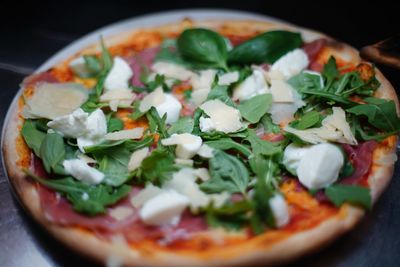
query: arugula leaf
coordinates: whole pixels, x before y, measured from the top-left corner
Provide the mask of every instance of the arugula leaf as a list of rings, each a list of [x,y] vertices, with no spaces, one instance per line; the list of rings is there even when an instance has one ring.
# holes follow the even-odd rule
[[[109,105],[105,103],[99,103],[98,96],[94,93],[90,93],[86,102],[81,105],[81,107],[85,112],[89,112],[90,113],[99,108],[105,105]]]
[[[348,203],[359,205],[369,210],[371,209],[372,204],[372,200],[370,194],[370,190],[367,188],[355,185],[345,185],[337,184],[329,186],[325,189],[325,193],[330,200],[338,207],[340,206],[345,202],[350,202]]]
[[[103,70],[102,71],[99,75],[97,83],[95,87],[96,96],[98,97],[102,94],[103,90],[104,83],[107,76],[112,67],[112,59],[111,55],[105,45],[103,38],[101,36],[100,40],[102,52],[101,54],[101,58],[103,66]]]
[[[266,114],[270,107],[272,103],[272,95],[270,94],[262,94],[253,97],[248,100],[242,102],[238,107],[239,110],[242,116],[247,120],[252,123],[258,123],[262,116]]]
[[[323,70],[321,74],[325,77],[328,89],[333,82],[333,81],[339,77],[339,72],[337,68],[336,60],[332,55],[324,66]]]
[[[141,140],[137,141],[129,139],[114,141],[107,140],[100,143],[92,146],[88,146],[84,147],[86,153],[98,153],[96,152],[106,153],[108,153],[103,150],[113,149],[119,146],[123,147],[131,152],[132,152],[141,148],[150,146],[153,142],[153,137],[149,136],[147,136]]]
[[[270,31],[259,35],[237,46],[230,51],[228,55],[228,61],[231,63],[248,64],[257,63],[255,64],[266,63],[272,64],[282,56],[288,52],[298,47],[302,44],[302,39],[300,34],[287,31]]]
[[[159,133],[160,137],[160,140],[163,139],[170,137],[166,128],[166,122],[165,124],[167,114],[165,114],[161,119],[155,107],[151,107],[151,108],[146,114],[149,124],[149,128],[152,133]]]
[[[189,101],[192,97],[192,92],[194,92],[190,89],[186,90],[183,92],[184,99],[185,101]]]
[[[130,177],[127,167],[131,155],[130,151],[123,147],[116,147],[118,148],[109,149],[106,151],[99,152],[94,154],[95,158],[99,163],[99,171],[103,172],[105,176],[104,181],[106,184],[114,186],[119,186],[125,183]]]
[[[41,144],[40,149],[40,158],[42,159],[45,170],[49,173],[52,171],[59,173],[64,174],[62,163],[64,159],[66,152],[64,144],[64,141],[62,136],[56,133],[48,133],[44,138]]]
[[[260,122],[264,128],[264,131],[267,133],[272,133],[276,134],[281,132],[281,130],[279,126],[273,123],[272,119],[271,118],[270,114],[266,114],[261,118]]]
[[[101,184],[94,186],[86,184],[76,180],[71,177],[67,177],[62,179],[46,179],[36,176],[32,172],[26,171],[27,175],[28,175],[41,184],[58,192],[59,192],[67,198],[72,205],[75,211],[92,216],[106,213],[106,206],[112,205],[116,203],[121,199],[127,196],[131,190],[130,186],[126,185],[116,188],[106,185]]]
[[[236,105],[233,101],[229,95],[228,90],[228,86],[221,86],[217,85],[211,89],[207,97],[207,100],[219,100],[227,105],[232,107],[236,107]]]
[[[29,148],[31,148],[35,154],[35,155],[40,156],[40,149],[42,142],[46,136],[46,133],[42,132],[43,131],[38,130],[36,121],[27,119],[24,123],[21,132],[22,135]]]
[[[180,117],[178,121],[171,125],[167,131],[169,135],[170,134],[171,135],[175,133],[179,134],[186,133],[191,133],[193,130],[194,125],[194,121],[193,118],[189,117]]]
[[[251,151],[246,145],[236,142],[232,139],[228,137],[218,139],[205,142],[205,143],[213,148],[223,150],[228,150],[233,149],[241,153],[245,156],[248,157],[252,154]]]
[[[219,193],[225,191],[232,193],[239,192],[246,196],[246,191],[248,184],[249,178],[249,174],[245,166],[242,161],[235,157],[219,150],[214,152],[214,157],[209,160],[209,166],[211,178],[207,181],[201,184],[200,187],[202,190],[208,193]]]
[[[321,122],[323,117],[319,112],[315,111],[311,111],[304,114],[304,115],[296,120],[292,121],[290,124],[290,126],[296,129],[300,130],[304,130],[312,127],[320,123]]]
[[[243,200],[236,202],[227,204],[221,207],[217,208],[211,206],[206,208],[206,219],[208,225],[214,228],[222,227],[229,230],[240,230],[244,225],[248,223],[249,219],[249,213],[252,209],[252,203],[247,200]]]
[[[301,72],[301,73],[293,77],[288,80],[288,83],[300,92],[304,90],[318,90],[318,91],[323,89],[323,86],[321,86],[321,77],[322,76],[307,72]]]
[[[143,160],[141,166],[135,171],[138,178],[143,182],[150,182],[157,185],[162,185],[166,181],[171,179],[173,172],[177,171],[178,168],[174,165],[174,157],[165,149],[161,148],[157,148],[147,157]]]
[[[388,101],[382,100],[377,101],[376,99],[366,98],[365,101],[370,101],[370,104],[363,104],[347,109],[346,111],[353,114],[357,116],[365,116],[370,124],[379,129],[383,131],[392,132],[398,132],[400,129],[400,118],[397,116],[395,104],[393,100]]]
[[[248,136],[244,139],[246,140],[250,143],[253,153],[255,156],[261,154],[259,155],[271,156],[277,154],[282,153],[282,148],[268,141],[260,139],[256,134],[254,130],[250,129],[247,130],[248,134]]]
[[[110,132],[119,131],[123,129],[124,128],[124,124],[122,120],[118,118],[112,117],[111,118],[112,114],[111,112],[106,118],[107,120],[107,130],[108,134]]]
[[[223,37],[217,33],[208,29],[197,28],[195,29],[188,29],[183,32],[179,37],[177,41],[178,49],[180,53],[184,58],[193,62],[204,68],[208,68],[213,67],[220,68],[227,71],[228,69],[226,64],[227,52],[227,47],[225,41]]]
[[[395,132],[379,132],[379,129],[373,128],[368,125],[364,122],[365,123],[361,123],[360,119],[356,116],[353,116],[350,121],[352,130],[355,135],[356,138],[359,139],[367,141],[372,140],[382,141],[383,140],[389,136],[390,136],[397,133]]]

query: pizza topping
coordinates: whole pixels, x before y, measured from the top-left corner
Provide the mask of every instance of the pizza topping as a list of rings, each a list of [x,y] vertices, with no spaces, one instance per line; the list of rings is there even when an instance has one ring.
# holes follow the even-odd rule
[[[276,226],[280,228],[288,224],[290,220],[289,208],[284,198],[281,194],[276,194],[271,198],[269,199],[269,203],[274,217]]]
[[[307,54],[301,49],[296,49],[294,50],[289,52],[281,57],[271,66],[271,70],[276,71],[278,71],[282,73],[286,79],[288,79],[298,74],[309,65],[309,60]]]
[[[151,225],[156,225],[158,226],[167,224],[176,225],[180,222],[180,216],[189,203],[189,199],[187,197],[172,190],[166,190],[145,202],[143,206],[140,211],[140,217],[144,223]]]
[[[104,88],[107,90],[118,90],[129,89],[128,82],[130,80],[133,75],[133,73],[130,67],[127,62],[120,57],[114,57],[112,67],[107,76],[104,82]]]
[[[202,139],[198,136],[186,133],[182,133],[184,134],[174,134],[170,137],[166,139],[161,140],[161,144],[165,146],[176,145],[176,149],[175,152],[177,157],[183,159],[189,159],[196,155],[199,150],[200,150],[202,143]]]
[[[318,189],[326,187],[337,180],[344,163],[344,159],[342,151],[337,146],[330,144],[319,144],[307,147],[299,147],[292,145],[285,149],[283,162],[291,172],[297,175],[301,183],[310,189]]]
[[[78,224],[89,229],[105,229],[108,234],[120,233],[131,243],[145,238],[154,239],[166,246],[190,232],[203,230],[209,227],[220,227],[258,234],[292,224],[293,198],[282,185],[290,172],[309,199],[314,199],[301,185],[323,197],[329,209],[347,202],[370,208],[369,189],[359,187],[365,184],[362,179],[370,168],[373,148],[362,141],[369,140],[381,140],[400,131],[400,123],[394,102],[372,97],[379,85],[372,66],[364,66],[345,73],[331,57],[320,72],[309,71],[317,54],[308,43],[302,47],[301,34],[287,31],[272,31],[263,33],[232,48],[228,48],[225,37],[209,29],[187,29],[176,39],[167,39],[158,47],[144,50],[127,59],[130,66],[118,55],[111,55],[102,42],[102,56],[87,55],[71,64],[80,81],[91,76],[97,83],[79,105],[65,113],[53,117],[36,113],[36,117],[25,121],[21,132],[27,144],[41,161],[45,170],[44,175],[29,174],[41,184],[61,194],[58,201],[54,195],[47,199],[44,192],[42,205],[53,221],[66,225]],[[26,110],[32,109],[31,104],[42,100],[27,101]],[[343,143],[348,156],[342,152],[337,143]],[[58,98],[59,104],[66,100],[64,96]],[[58,179],[43,179],[54,175]]]
[[[211,129],[215,128],[215,130],[227,133],[235,132],[242,128],[241,117],[240,112],[236,109],[225,104],[219,100],[209,100],[201,105],[200,107],[210,118]],[[207,130],[203,127],[204,131]]]
[[[24,118],[43,118],[52,119],[69,114],[81,106],[88,98],[87,93],[83,87],[79,84],[71,83],[38,83],[35,87],[33,95],[27,100],[23,112]]]

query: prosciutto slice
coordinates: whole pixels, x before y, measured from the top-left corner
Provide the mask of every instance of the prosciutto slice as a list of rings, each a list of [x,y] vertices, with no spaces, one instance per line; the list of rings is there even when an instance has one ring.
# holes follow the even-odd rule
[[[160,49],[159,47],[156,47],[152,48],[146,49],[142,51],[134,56],[127,59],[131,68],[133,72],[133,76],[131,81],[131,85],[140,87],[144,85],[143,84],[140,79],[145,69],[147,68],[149,69],[153,63],[155,58],[157,54]]]
[[[326,45],[327,44],[327,40],[325,38],[321,38],[305,44],[304,44],[303,48],[305,52],[308,56],[310,64],[309,65],[309,69],[314,71],[318,71],[318,72],[322,71],[323,66],[316,60],[318,56],[318,55]]]

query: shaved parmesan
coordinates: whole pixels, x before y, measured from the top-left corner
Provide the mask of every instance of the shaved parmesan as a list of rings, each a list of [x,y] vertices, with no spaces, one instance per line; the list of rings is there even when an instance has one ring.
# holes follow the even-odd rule
[[[293,120],[294,118],[294,113],[301,107],[305,105],[305,102],[301,100],[301,96],[298,94],[296,90],[292,90],[292,94],[293,96],[294,102],[287,103],[283,102],[273,102],[269,111],[267,112],[271,114],[272,121],[276,124],[285,124]]]
[[[193,157],[199,150],[202,144],[202,139],[198,136],[187,133],[182,133],[184,134],[175,134],[171,135],[171,137],[161,140],[161,144],[165,146],[176,145],[177,145],[176,150],[175,152],[178,158],[187,159],[189,159]]]
[[[192,167],[194,163],[194,161],[190,159],[186,159],[176,158],[175,161],[176,164],[185,165],[189,167]]]
[[[225,104],[219,100],[209,100],[201,105],[200,108],[209,116],[217,131],[221,131],[227,133],[235,132],[242,128],[241,117],[240,112],[236,109]]]
[[[26,102],[23,112],[24,118],[43,118],[52,119],[69,114],[80,107],[87,99],[88,97],[86,90],[82,85],[73,83],[39,83],[35,88],[32,96]]]
[[[154,106],[155,107],[159,105],[165,101],[165,95],[161,87],[158,87],[158,88],[149,94],[145,96],[141,102],[140,101],[139,109],[142,113],[146,112],[151,109],[150,108]]]
[[[282,80],[277,80],[273,79],[272,81],[271,79],[271,85],[270,90],[273,98],[273,102],[294,102],[293,89],[289,84]]]
[[[207,98],[210,91],[210,89],[199,89],[195,91],[192,91],[191,98],[191,99],[196,106],[198,106],[202,104]]]
[[[204,158],[212,158],[213,156],[214,149],[206,144],[203,144],[200,148],[198,152],[196,153],[200,156]]]
[[[153,63],[152,70],[158,74],[163,75],[166,77],[175,79],[183,81],[189,80],[194,74],[193,72],[179,65],[171,63],[158,61],[160,62]]]
[[[131,156],[128,165],[128,171],[133,171],[138,168],[139,168],[142,162],[149,154],[149,149],[148,147],[144,147],[144,148],[134,151]]]
[[[113,218],[118,221],[122,221],[132,215],[133,215],[134,211],[133,209],[125,206],[121,206],[119,207],[113,208],[109,210],[109,215]]]
[[[132,197],[130,201],[132,205],[136,208],[139,208],[143,206],[143,204],[152,198],[163,192],[164,191],[160,188],[153,185],[149,183],[150,184],[147,184],[145,188],[140,191],[139,193]]]
[[[114,141],[128,139],[140,139],[143,135],[144,128],[139,127],[137,128],[125,130],[122,130],[106,134],[105,137],[106,140],[110,140]]]
[[[117,109],[119,105],[124,106],[128,106],[132,103],[136,96],[132,91],[125,89],[114,89],[116,90],[111,90],[106,92],[102,95],[100,97],[100,101],[103,102],[109,102],[110,109],[113,111],[117,111]]]
[[[294,134],[303,140],[312,144],[325,143],[330,141],[333,142],[345,143],[354,145],[357,144],[357,141],[351,132],[350,127],[346,120],[344,110],[339,107],[332,107],[333,113],[325,118],[322,122],[322,126],[318,128],[312,128],[304,130],[298,130],[291,127],[287,126],[283,129],[287,132]]]
[[[239,72],[237,71],[233,71],[235,72],[229,72],[222,75],[218,76],[218,85],[222,85],[223,86],[225,85],[229,85],[238,81],[239,79]]]
[[[201,89],[206,89],[210,90],[215,78],[217,71],[212,69],[208,69],[210,70],[203,70],[199,72],[199,74],[194,73],[191,77],[190,81],[193,89],[195,91]]]

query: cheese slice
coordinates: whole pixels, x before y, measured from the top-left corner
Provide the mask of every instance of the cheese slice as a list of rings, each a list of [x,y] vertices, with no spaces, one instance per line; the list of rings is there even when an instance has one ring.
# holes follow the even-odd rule
[[[183,159],[189,159],[196,155],[196,154],[199,150],[201,147],[202,143],[202,139],[198,136],[187,133],[182,133],[184,134],[174,134],[172,135],[168,138],[161,140],[161,144],[165,146],[176,145],[176,151],[175,149],[176,155],[177,157]]]
[[[134,171],[135,169],[139,168],[142,162],[149,154],[149,149],[148,147],[144,147],[144,148],[134,151],[131,156],[128,165],[128,170],[130,171]]]
[[[153,64],[152,69],[155,73],[162,75],[166,77],[175,79],[183,81],[189,80],[191,77],[195,75],[193,72],[187,69],[182,66],[175,64],[172,63],[159,61]]]
[[[210,117],[210,119],[214,125],[216,130],[226,133],[236,132],[242,128],[241,117],[240,112],[236,109],[225,104],[219,100],[208,100],[199,107]]]
[[[272,81],[271,79],[271,85],[270,90],[273,98],[273,102],[294,102],[293,89],[288,83],[282,80],[277,80],[273,79]]]
[[[140,127],[136,127],[138,128],[123,130],[117,131],[106,134],[105,137],[106,140],[110,140],[114,141],[128,139],[139,139],[143,136],[144,128]]]
[[[165,95],[162,88],[160,87],[158,87],[152,92],[145,96],[140,103],[139,108],[140,112],[144,113],[151,109],[150,108],[154,106],[155,107],[159,105],[165,101]]]

